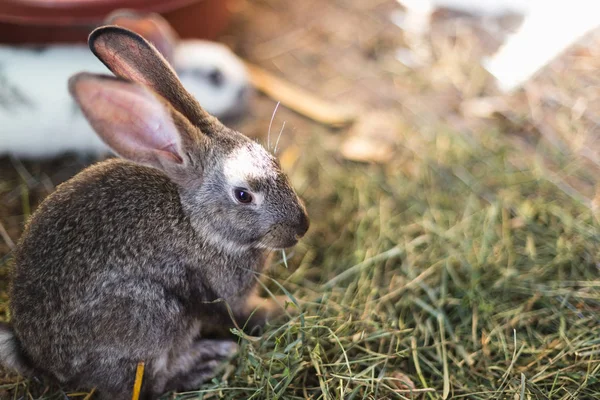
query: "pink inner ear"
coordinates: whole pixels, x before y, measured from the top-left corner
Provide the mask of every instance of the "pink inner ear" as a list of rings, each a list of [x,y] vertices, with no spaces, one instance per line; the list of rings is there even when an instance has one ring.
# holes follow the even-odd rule
[[[163,103],[153,94],[149,90],[137,85],[123,82],[92,78],[82,79],[76,84],[76,96],[86,116],[103,140],[117,152],[125,157],[142,162],[152,158],[165,158],[169,161],[180,164],[184,162],[179,152],[179,133],[173,122],[169,111]]]

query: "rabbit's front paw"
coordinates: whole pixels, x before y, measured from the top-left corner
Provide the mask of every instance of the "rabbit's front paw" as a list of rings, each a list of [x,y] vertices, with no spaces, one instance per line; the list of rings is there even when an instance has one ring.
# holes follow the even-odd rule
[[[285,314],[297,314],[296,306],[290,307],[286,306],[291,302],[288,296],[275,296],[275,298],[262,298],[256,294],[249,298],[243,311],[237,318],[238,322],[247,334],[256,335],[260,335],[266,323],[277,319]]]

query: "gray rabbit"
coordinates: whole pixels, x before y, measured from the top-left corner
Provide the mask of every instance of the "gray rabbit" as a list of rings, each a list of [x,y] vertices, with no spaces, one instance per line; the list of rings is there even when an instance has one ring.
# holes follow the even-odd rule
[[[88,40],[94,53],[118,78],[80,72],[69,80],[69,90],[102,140],[125,159],[112,159],[90,167],[62,185],[41,204],[28,223],[17,250],[11,294],[12,325],[0,324],[0,362],[27,375],[41,374],[71,387],[96,388],[102,399],[130,399],[137,365],[142,360],[146,365],[142,391],[146,398],[154,398],[169,390],[191,390],[215,374],[215,368],[234,353],[238,346],[233,341],[200,337],[203,325],[230,320],[220,298],[228,303],[237,321],[244,324],[254,309],[255,274],[261,270],[270,250],[292,246],[305,234],[310,224],[304,207],[275,158],[253,140],[226,127],[202,109],[195,99],[184,89],[169,65],[151,44],[133,32],[112,25],[95,29]]]

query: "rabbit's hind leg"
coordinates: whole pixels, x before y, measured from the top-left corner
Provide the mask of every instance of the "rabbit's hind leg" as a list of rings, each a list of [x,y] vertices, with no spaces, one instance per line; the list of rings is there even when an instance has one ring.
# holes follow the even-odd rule
[[[108,355],[99,363],[89,363],[81,372],[81,376],[85,378],[75,380],[66,386],[81,387],[94,387],[95,396],[94,399],[103,400],[128,400],[132,398],[132,393],[134,385],[137,366],[137,361],[125,359],[119,359],[113,358]],[[146,399],[146,396],[142,395],[141,398]]]
[[[188,391],[196,389],[203,383],[215,376],[218,371],[227,361],[231,359],[238,349],[238,344],[230,340],[197,339],[187,351],[183,352],[173,359],[169,366],[170,378],[165,386],[165,391]]]

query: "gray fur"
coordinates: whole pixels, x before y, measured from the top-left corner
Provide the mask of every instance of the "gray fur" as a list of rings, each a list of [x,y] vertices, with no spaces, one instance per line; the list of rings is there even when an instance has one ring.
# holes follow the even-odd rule
[[[7,323],[0,322],[0,353],[2,356],[2,361],[6,367],[19,371],[24,374],[30,374],[33,372],[30,367],[28,362],[25,358],[20,348],[19,343],[16,339],[13,329]]]
[[[17,86],[8,80],[8,77],[3,72],[1,64],[0,67],[0,109],[3,109],[7,112],[13,112],[20,108],[34,108],[34,101],[27,95]]]
[[[254,275],[263,268],[269,249],[292,246],[309,228],[305,210],[275,158],[243,135],[227,128],[204,111],[183,89],[175,76],[166,75],[167,64],[157,73],[147,66],[165,62],[155,53],[147,53],[148,44],[137,35],[112,27],[98,29],[92,36],[108,49],[116,40],[120,52],[135,45],[145,49],[143,58],[121,53],[125,61],[107,57],[102,60],[119,75],[119,61],[137,69],[139,74],[129,78],[135,81],[140,78],[172,106],[173,119],[181,136],[181,164],[149,166],[121,159],[113,159],[91,166],[63,184],[41,204],[29,221],[18,246],[11,295],[12,329],[0,324],[0,362],[27,375],[34,371],[69,386],[88,388],[96,387],[103,399],[130,399],[138,361],[146,362],[143,393],[152,399],[167,390],[191,390],[215,374],[216,368],[236,351],[235,343],[220,339],[201,338],[204,324],[230,320],[221,299],[229,304],[241,326],[253,311]],[[237,153],[256,158],[255,175],[247,184],[262,201],[253,205],[237,204],[231,198],[230,175],[236,172],[230,158]],[[71,80],[72,91],[77,99],[75,87],[80,80],[109,79],[108,83],[122,81],[83,74]],[[265,322],[254,314],[253,320]]]

